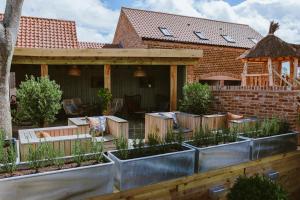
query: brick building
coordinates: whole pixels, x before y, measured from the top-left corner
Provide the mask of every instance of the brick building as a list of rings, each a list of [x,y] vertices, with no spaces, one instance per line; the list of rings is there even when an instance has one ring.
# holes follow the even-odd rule
[[[247,50],[255,45],[262,37],[261,35],[248,25],[225,22],[199,18],[142,10],[126,8],[122,8],[119,19],[114,38],[113,43],[118,44],[125,48],[175,48],[202,49],[204,53],[203,58],[199,59],[199,64],[186,67],[187,77],[188,81],[203,81],[215,84],[219,83],[229,85],[233,84],[240,85],[241,75],[243,68],[242,61],[235,59]],[[265,70],[261,65],[249,67],[252,73],[261,73]]]

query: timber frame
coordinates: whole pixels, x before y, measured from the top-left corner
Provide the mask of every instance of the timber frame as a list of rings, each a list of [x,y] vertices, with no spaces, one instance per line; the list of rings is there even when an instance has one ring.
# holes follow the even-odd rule
[[[14,54],[12,64],[40,65],[41,69],[41,76],[48,76],[48,65],[104,65],[104,87],[111,90],[111,69],[112,65],[131,65],[135,66],[140,65],[158,65],[152,67],[163,66],[170,66],[170,110],[173,111],[177,109],[177,66],[192,66],[198,63],[200,58],[203,57],[203,50],[183,49],[126,49],[122,48],[92,49],[63,49],[29,48],[16,48]]]

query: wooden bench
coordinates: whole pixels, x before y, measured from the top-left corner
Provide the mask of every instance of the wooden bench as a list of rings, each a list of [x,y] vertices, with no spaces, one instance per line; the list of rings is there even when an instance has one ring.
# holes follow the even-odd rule
[[[19,130],[20,152],[20,161],[27,161],[30,146],[35,148],[42,143],[47,143],[56,150],[64,152],[65,156],[72,155],[73,151],[73,147],[75,143],[75,141],[79,141],[83,145],[84,149],[88,151],[90,147],[90,143],[93,137],[89,134],[80,134],[77,126],[58,126],[60,127],[37,128],[33,129],[29,129]],[[41,133],[45,133],[46,135],[45,137],[41,137]]]

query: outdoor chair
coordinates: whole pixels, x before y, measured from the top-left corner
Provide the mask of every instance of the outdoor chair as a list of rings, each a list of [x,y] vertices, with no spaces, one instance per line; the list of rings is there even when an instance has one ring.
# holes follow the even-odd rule
[[[149,134],[158,134],[159,137],[163,139],[167,134],[167,133],[171,131],[176,134],[180,132],[182,132],[185,140],[188,140],[192,138],[193,134],[201,125],[201,116],[199,115],[190,114],[181,112],[163,112],[159,113],[147,113],[145,116],[145,139],[147,140]]]
[[[62,102],[63,108],[66,114],[66,115],[71,116],[78,116],[83,115],[88,112],[88,106],[83,104],[82,103],[80,98],[75,98],[71,99],[64,99]]]
[[[136,119],[137,118],[143,118],[146,111],[141,108],[141,95],[134,95],[130,96],[128,95],[124,95],[124,103],[126,111],[126,112],[128,115],[128,116]]]

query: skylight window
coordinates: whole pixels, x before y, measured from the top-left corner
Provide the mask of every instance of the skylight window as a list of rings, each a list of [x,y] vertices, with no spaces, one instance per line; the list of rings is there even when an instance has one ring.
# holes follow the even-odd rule
[[[173,36],[169,31],[168,29],[163,27],[159,27],[160,31],[165,35],[163,36]]]
[[[197,36],[202,40],[208,40],[207,36],[206,38],[205,36],[202,32],[194,31],[194,34]]]
[[[227,35],[221,35],[227,42],[231,43],[235,43],[235,41],[231,36]]]
[[[259,43],[258,42],[258,40],[254,38],[247,38],[250,40],[255,44]]]

